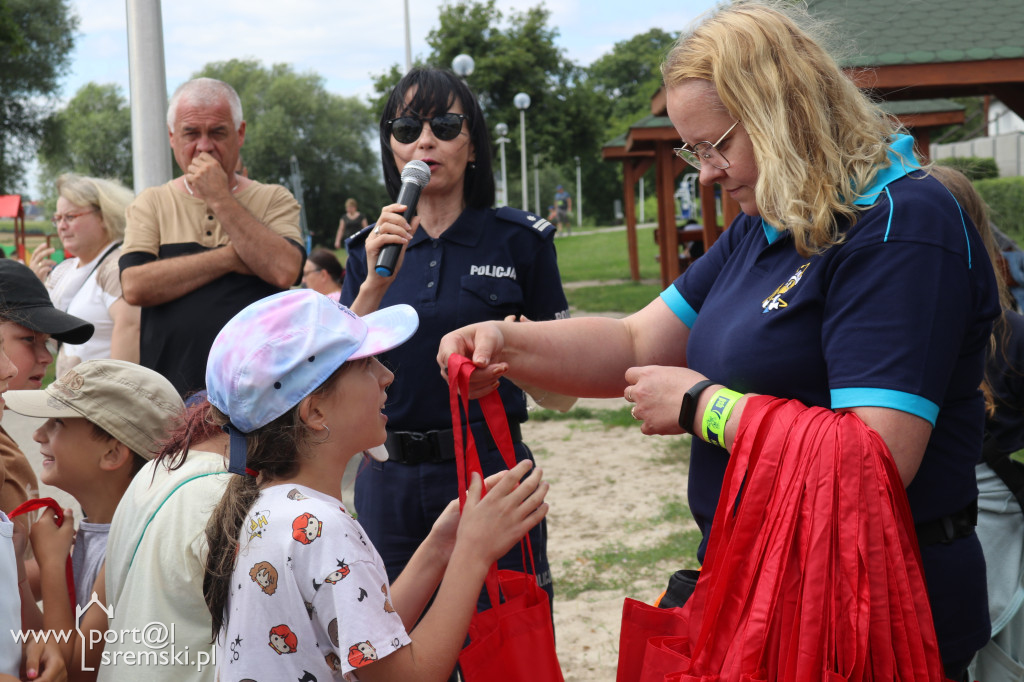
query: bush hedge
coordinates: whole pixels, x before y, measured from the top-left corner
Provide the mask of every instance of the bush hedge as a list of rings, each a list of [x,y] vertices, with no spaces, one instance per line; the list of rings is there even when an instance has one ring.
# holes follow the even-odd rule
[[[974,183],[977,190],[989,207],[992,221],[999,229],[1016,240],[1020,244],[1024,244],[1024,177],[1017,176],[993,179],[981,180]]]
[[[998,166],[993,158],[973,157],[947,157],[933,161],[935,164],[950,167],[960,171],[971,180],[974,181],[998,178],[999,174]]]

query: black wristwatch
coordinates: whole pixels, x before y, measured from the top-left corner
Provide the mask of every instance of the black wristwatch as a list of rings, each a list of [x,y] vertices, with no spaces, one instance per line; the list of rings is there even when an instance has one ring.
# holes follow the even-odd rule
[[[702,380],[693,385],[684,395],[682,400],[678,423],[684,432],[692,434],[691,427],[694,421],[695,414],[701,393],[714,382],[710,380]]]

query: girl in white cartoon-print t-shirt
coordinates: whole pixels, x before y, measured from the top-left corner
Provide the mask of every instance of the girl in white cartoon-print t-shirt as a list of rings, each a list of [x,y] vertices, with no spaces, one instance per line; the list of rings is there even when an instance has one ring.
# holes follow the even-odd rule
[[[547,484],[528,460],[487,480],[486,498],[478,475],[473,475],[463,512],[453,500],[400,577],[390,587],[382,560],[339,499],[342,476],[350,458],[363,453],[386,460],[384,403],[393,375],[373,356],[406,341],[417,330],[416,312],[409,306],[388,307],[362,318],[318,293],[298,289],[266,298],[245,308],[223,328],[212,348],[206,374],[211,413],[231,435],[230,470],[235,473],[206,528],[210,551],[203,591],[213,619],[220,682],[282,680],[319,681],[448,680],[464,640],[487,569],[545,515]],[[438,594],[428,612],[422,613],[435,590]]]
[[[221,679],[243,679],[254,670],[274,670],[276,679],[332,679],[334,672],[347,673],[369,664],[411,643],[401,619],[392,608],[385,567],[359,526],[336,499],[303,486],[286,484],[266,486],[244,522],[234,574],[245,579],[231,581],[228,600],[227,627],[216,651],[222,668]],[[236,677],[235,669],[246,672]]]

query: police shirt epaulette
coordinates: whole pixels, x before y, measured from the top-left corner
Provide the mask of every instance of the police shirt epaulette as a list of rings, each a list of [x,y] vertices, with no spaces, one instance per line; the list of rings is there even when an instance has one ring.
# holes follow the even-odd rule
[[[528,228],[533,232],[544,237],[555,234],[555,228],[549,221],[530,212],[507,206],[497,209],[496,218]]]
[[[350,237],[345,241],[346,251],[349,245],[359,245],[363,243],[372,229],[373,229],[375,224],[371,224]]]

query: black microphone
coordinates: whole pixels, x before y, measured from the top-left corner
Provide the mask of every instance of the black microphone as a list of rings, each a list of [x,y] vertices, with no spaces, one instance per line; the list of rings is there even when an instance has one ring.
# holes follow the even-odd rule
[[[404,217],[410,224],[416,214],[416,207],[422,188],[426,186],[430,179],[430,168],[425,162],[418,160],[411,160],[404,168],[401,174],[401,184],[396,203],[407,206]],[[380,250],[375,268],[376,273],[384,277],[392,277],[401,251],[401,244],[387,244]]]

